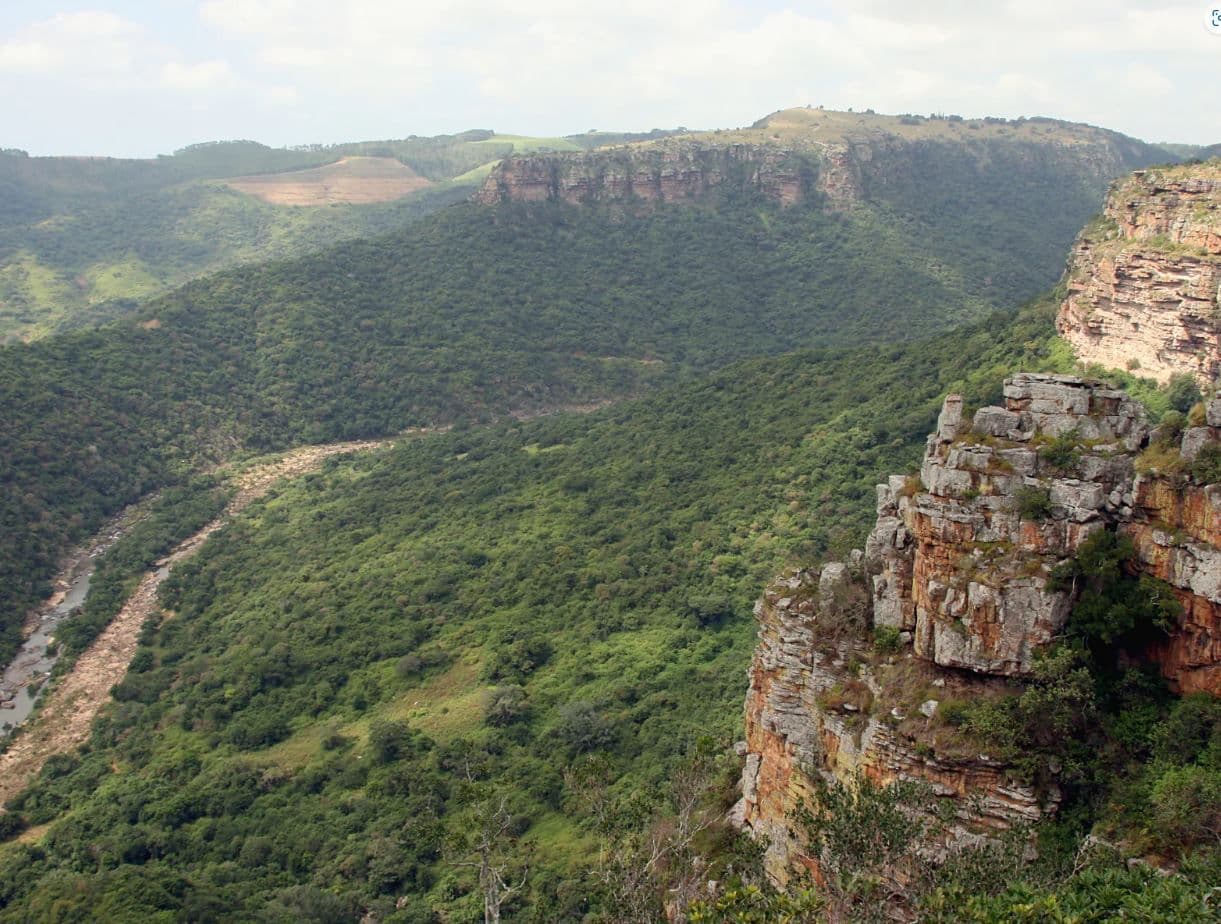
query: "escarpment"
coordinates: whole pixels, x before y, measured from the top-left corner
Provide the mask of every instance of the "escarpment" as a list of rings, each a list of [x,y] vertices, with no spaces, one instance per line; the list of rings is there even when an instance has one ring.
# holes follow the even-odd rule
[[[492,171],[475,198],[481,203],[559,201],[577,204],[635,201],[642,204],[698,200],[717,187],[749,188],[785,205],[805,200],[817,189],[845,200],[851,197],[856,186],[850,166],[831,159],[831,175],[819,181],[821,160],[815,155],[763,144],[705,144],[689,142],[642,148],[628,148],[572,154],[539,154],[508,157]]]
[[[980,194],[990,200],[1017,193],[1020,200],[1045,195],[1048,188],[1074,191],[1054,195],[1047,208],[1079,193],[1081,188],[1102,191],[1115,176],[1154,160],[1154,148],[1089,126],[1043,120],[942,120],[794,108],[773,113],[747,129],[695,133],[592,151],[513,154],[494,168],[474,198],[481,203],[560,201],[572,204],[625,203],[644,210],[662,202],[692,202],[715,190],[748,191],[787,205],[816,198],[841,211],[861,202],[885,203],[907,218],[926,209],[943,210],[964,195]],[[1080,226],[1076,218],[1067,234]]]
[[[1127,368],[1163,382],[1176,373],[1190,373],[1204,386],[1216,380],[1221,368],[1221,160],[1210,163],[1139,171],[1112,186],[1101,217],[1080,234],[1071,254],[1067,280],[1068,293],[1056,322],[1060,334],[1068,340],[1081,360],[1113,368]]]
[[[1176,691],[1221,691],[1221,484],[1221,396],[1208,405],[1206,426],[1149,429],[1143,409],[1120,390],[1072,375],[1017,374],[1004,381],[1004,404],[967,413],[958,396],[947,397],[918,474],[892,477],[878,488],[877,521],[863,550],[846,562],[784,576],[755,605],[761,628],[745,707],[745,767],[736,818],[748,831],[767,840],[766,868],[778,883],[817,860],[804,855],[796,819],[818,780],[924,781],[947,803],[952,822],[938,841],[923,847],[931,859],[1054,813],[1061,797],[1050,762],[1038,786],[1021,782],[1011,768],[944,715],[949,705],[1010,696],[1035,672],[1036,656],[1064,632],[1079,589],[1056,575],[1101,530],[1130,536],[1136,553],[1130,569],[1167,582],[1183,613],[1156,641],[1122,656],[1155,661]]]

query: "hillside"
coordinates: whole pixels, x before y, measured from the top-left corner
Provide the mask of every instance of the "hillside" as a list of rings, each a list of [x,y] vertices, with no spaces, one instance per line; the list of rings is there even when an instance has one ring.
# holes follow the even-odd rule
[[[345,157],[325,166],[265,175],[240,177],[225,181],[228,187],[276,205],[314,206],[340,204],[364,204],[392,201],[433,185],[394,157]]]
[[[923,335],[1011,305],[1056,280],[1063,246],[1095,207],[1087,184],[1058,159],[1021,168],[1010,158],[977,161],[970,151],[943,164],[915,153],[888,161],[893,200],[842,209],[814,196],[786,208],[748,183],[722,185],[692,207],[665,207],[637,215],[554,202],[454,207],[402,232],[291,261],[204,279],[147,306],[136,320],[0,352],[0,402],[10,409],[0,427],[7,492],[0,518],[6,529],[0,568],[0,624],[10,635],[66,545],[173,472],[237,450],[382,435],[415,426],[622,397],[655,382],[753,355],[810,346],[849,346]]]
[[[275,149],[250,141],[203,143],[149,160],[77,157],[29,157],[18,151],[0,152],[0,195],[6,204],[0,219],[0,342],[33,339],[61,329],[96,325],[133,310],[136,302],[162,293],[198,275],[239,264],[286,258],[399,228],[436,209],[464,198],[482,176],[468,173],[517,150],[579,149],[563,139],[531,139],[473,130],[456,135]]]
[[[281,491],[220,534],[171,579],[172,618],[144,635],[138,669],[121,684],[87,755],[58,760],[12,809],[32,825],[52,824],[0,852],[1,920],[88,908],[96,919],[120,920],[128,914],[335,919],[375,910],[385,920],[430,920],[432,907],[464,920],[477,913],[478,897],[451,836],[471,821],[481,792],[510,792],[514,832],[535,845],[528,892],[514,905],[520,920],[579,920],[611,899],[593,874],[600,830],[565,771],[592,756],[605,762],[614,797],[666,792],[664,782],[707,735],[724,747],[735,733],[754,631],[748,605],[764,577],[793,556],[807,558],[859,542],[871,513],[878,474],[914,463],[942,393],[956,388],[981,405],[991,399],[1005,370],[1051,363],[1051,305],[923,342],[752,360],[651,397],[584,416],[568,415],[433,436],[370,459],[337,465]]]

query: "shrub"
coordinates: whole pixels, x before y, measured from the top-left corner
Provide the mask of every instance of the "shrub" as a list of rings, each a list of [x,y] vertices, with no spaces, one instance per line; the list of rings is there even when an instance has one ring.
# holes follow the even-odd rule
[[[1151,798],[1155,823],[1160,833],[1167,841],[1187,845],[1211,838],[1221,838],[1221,774],[1214,769],[1194,764],[1168,770],[1154,783]]]
[[[1207,421],[1207,415],[1205,406],[1202,402],[1198,402],[1191,406],[1187,414],[1187,420],[1190,427],[1202,427],[1206,425]]]
[[[529,712],[524,689],[518,685],[495,687],[484,695],[484,703],[485,723],[495,727],[505,727],[525,719]]]
[[[406,721],[395,719],[381,719],[373,722],[370,727],[369,742],[377,759],[383,763],[392,762],[408,755],[415,734]]]
[[[882,655],[888,655],[898,652],[902,646],[901,632],[898,628],[890,626],[879,626],[874,629],[874,647],[876,652]]]
[[[9,811],[0,815],[0,842],[9,840],[17,836],[28,827],[28,823],[24,817],[14,812]]]
[[[1041,446],[1038,451],[1039,458],[1048,465],[1056,470],[1064,472],[1073,469],[1080,461],[1080,438],[1075,428],[1066,433],[1053,437]]]
[[[1037,521],[1042,521],[1049,517],[1052,511],[1052,505],[1049,491],[1044,487],[1027,485],[1020,488],[1016,491],[1014,497],[1016,510],[1022,519]]]
[[[609,721],[597,711],[593,704],[585,701],[573,701],[561,707],[556,732],[561,741],[576,752],[584,752],[596,750],[608,745],[613,741],[614,731]]]
[[[1211,443],[1202,447],[1196,456],[1187,466],[1188,473],[1194,481],[1200,484],[1214,484],[1221,481],[1221,444]]]
[[[1159,427],[1162,431],[1161,442],[1179,444],[1182,434],[1187,422],[1184,412],[1177,410],[1170,410],[1163,415],[1159,423]]]
[[[1182,373],[1171,376],[1167,388],[1167,398],[1171,408],[1182,413],[1188,413],[1202,398],[1201,392],[1193,376],[1187,373]]]

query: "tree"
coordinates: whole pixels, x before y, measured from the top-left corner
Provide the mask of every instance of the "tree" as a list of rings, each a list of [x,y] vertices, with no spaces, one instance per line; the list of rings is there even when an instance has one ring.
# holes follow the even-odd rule
[[[502,908],[507,899],[524,888],[528,873],[528,865],[513,854],[512,849],[518,839],[512,834],[514,818],[507,807],[508,797],[490,795],[475,802],[468,810],[464,834],[460,836],[460,842],[469,859],[459,861],[457,865],[477,869],[483,899],[485,924],[499,924]]]

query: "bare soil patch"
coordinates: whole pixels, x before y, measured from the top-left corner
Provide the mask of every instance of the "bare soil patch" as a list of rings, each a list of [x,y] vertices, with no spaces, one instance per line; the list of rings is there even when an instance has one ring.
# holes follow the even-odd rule
[[[295,206],[319,206],[333,204],[363,204],[392,201],[433,184],[395,158],[352,156],[322,167],[282,173],[234,178],[224,181],[229,187],[272,204]]]

